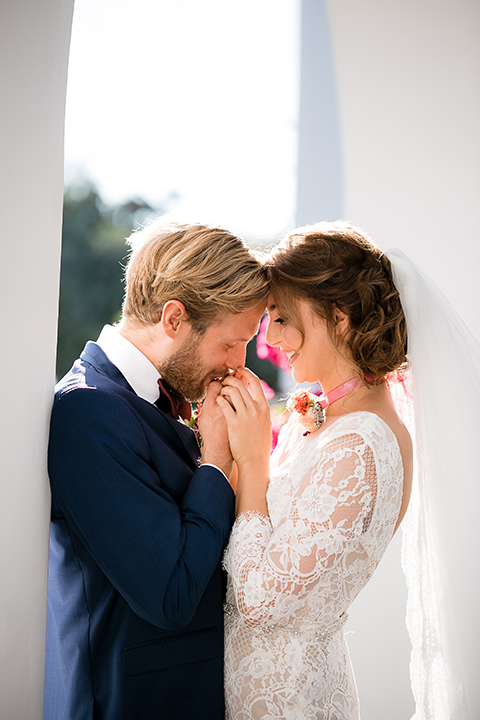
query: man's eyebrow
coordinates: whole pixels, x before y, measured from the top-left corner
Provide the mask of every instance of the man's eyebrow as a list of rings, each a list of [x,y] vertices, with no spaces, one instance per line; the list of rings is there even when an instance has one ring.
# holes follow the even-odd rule
[[[258,327],[252,336],[247,338],[239,338],[232,341],[234,343],[249,343],[258,333],[260,328]]]
[[[253,337],[257,334],[258,330],[250,337],[248,338],[238,338],[236,337],[229,340],[226,342],[233,344],[242,343],[246,343],[250,342]]]

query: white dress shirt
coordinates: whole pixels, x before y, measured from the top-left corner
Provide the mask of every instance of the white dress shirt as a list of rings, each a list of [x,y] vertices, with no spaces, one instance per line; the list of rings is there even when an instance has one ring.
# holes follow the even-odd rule
[[[155,367],[145,355],[111,325],[105,325],[100,334],[97,343],[105,353],[110,361],[116,366],[131,386],[137,395],[153,404],[159,396],[158,380],[161,376]]]

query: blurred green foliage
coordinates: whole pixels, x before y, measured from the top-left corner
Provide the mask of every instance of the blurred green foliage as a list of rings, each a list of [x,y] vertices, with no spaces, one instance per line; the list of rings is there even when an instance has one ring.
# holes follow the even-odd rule
[[[63,377],[82,350],[87,340],[96,340],[103,325],[119,320],[123,295],[123,268],[127,255],[125,240],[131,233],[134,226],[152,212],[151,205],[138,198],[118,206],[106,206],[95,187],[90,182],[66,189],[64,200],[57,356],[57,378]],[[155,215],[161,213],[161,209],[155,211]]]

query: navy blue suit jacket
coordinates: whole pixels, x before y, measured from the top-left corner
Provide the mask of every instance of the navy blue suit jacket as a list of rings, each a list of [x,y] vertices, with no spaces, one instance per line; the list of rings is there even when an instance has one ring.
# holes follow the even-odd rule
[[[52,414],[48,457],[52,502],[44,720],[221,720],[224,716],[223,687],[223,633],[221,556],[234,518],[234,494],[221,472],[211,466],[198,466],[199,450],[193,431],[136,395],[123,376],[95,343],[88,343],[80,359],[57,387]]]

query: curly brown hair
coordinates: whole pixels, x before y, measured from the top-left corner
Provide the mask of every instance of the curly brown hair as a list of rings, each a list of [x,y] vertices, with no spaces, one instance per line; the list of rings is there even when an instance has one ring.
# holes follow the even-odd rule
[[[337,307],[350,318],[350,331],[346,340],[355,366],[361,377],[370,374],[375,376],[377,383],[383,381],[388,374],[406,368],[407,336],[406,323],[398,292],[394,284],[390,261],[364,231],[345,222],[338,221],[320,223],[295,229],[286,235],[272,252],[269,267],[270,282],[279,312],[305,337],[296,308],[296,300],[302,298],[310,304],[315,313],[326,321],[328,333],[334,347],[339,351],[336,339],[334,314]]]

